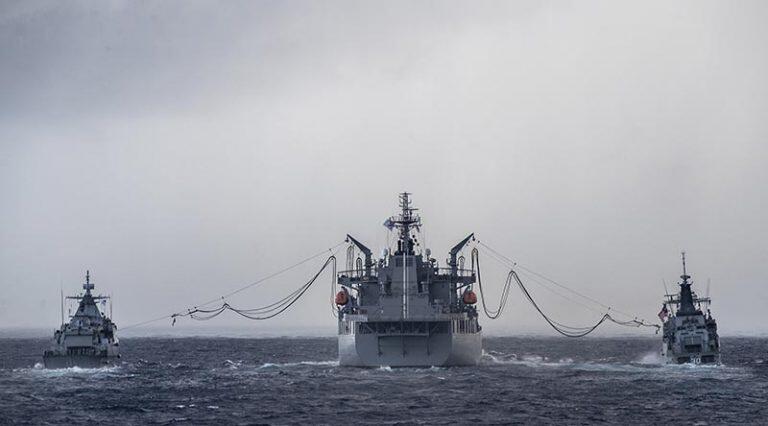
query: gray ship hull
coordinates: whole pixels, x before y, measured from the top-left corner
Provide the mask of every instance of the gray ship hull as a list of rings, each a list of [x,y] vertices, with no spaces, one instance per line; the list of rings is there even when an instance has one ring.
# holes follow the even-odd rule
[[[664,322],[663,329],[663,343],[661,353],[668,364],[720,364],[720,342],[717,330],[717,324],[708,309],[704,312],[701,308],[703,303],[706,307],[711,302],[708,297],[702,298],[698,297],[692,289],[692,283],[686,269],[685,252],[682,253],[683,271],[681,278],[679,294],[667,294],[665,301],[659,316]],[[668,306],[673,308],[670,316]]]
[[[713,318],[703,315],[700,311],[690,315],[679,315],[669,318],[664,324],[664,332],[663,343],[661,352],[667,363],[676,364],[720,364],[720,345],[715,322]]]
[[[695,345],[689,350],[684,345],[680,347],[673,345],[669,345],[666,341],[662,347],[661,353],[667,364],[721,364],[721,358],[719,350],[702,350],[702,345]]]
[[[74,355],[59,355],[47,354],[43,356],[43,361],[45,368],[52,369],[77,367],[82,368],[100,368],[117,364],[119,357],[113,356]]]
[[[666,358],[666,362],[669,364],[713,364],[717,365],[721,363],[720,353],[709,353],[687,354],[677,354],[670,352],[661,354]]]
[[[421,218],[415,214],[408,193],[400,193],[401,213],[387,219],[384,224],[390,231],[397,229],[398,237],[395,249],[386,248],[381,258],[374,260],[371,250],[348,234],[347,265],[349,269],[337,273],[337,283],[341,288],[334,299],[338,314],[338,342],[339,364],[343,366],[368,367],[388,366],[393,367],[467,366],[477,365],[482,355],[482,330],[478,322],[477,298],[471,287],[476,280],[474,269],[463,269],[464,257],[459,254],[472,238],[472,233],[450,250],[446,267],[440,268],[437,260],[431,256],[431,250],[421,248],[412,230],[420,232]],[[361,254],[355,259],[356,249]]]
[[[416,335],[407,335],[355,334],[339,335],[338,341],[339,357],[339,362],[341,366],[372,367],[386,366],[393,367],[466,366],[477,365],[482,355],[482,332],[470,334],[435,334],[430,336]]]

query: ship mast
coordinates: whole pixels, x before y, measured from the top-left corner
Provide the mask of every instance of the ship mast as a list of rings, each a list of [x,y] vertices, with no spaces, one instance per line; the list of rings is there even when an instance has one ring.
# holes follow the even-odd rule
[[[414,242],[411,236],[411,227],[418,231],[421,225],[421,217],[413,213],[419,209],[411,207],[410,193],[404,192],[399,195],[399,204],[401,208],[401,213],[391,217],[385,221],[385,226],[391,230],[393,228],[398,228],[399,232],[398,247],[395,255],[413,255]]]
[[[687,274],[685,258],[685,253],[684,251],[680,254],[682,255],[683,273],[680,277],[683,281],[679,283],[681,289],[680,294],[680,305],[678,311],[678,315],[688,315],[695,314],[697,310],[694,305],[693,296],[691,289],[692,282],[688,282],[691,276]]]
[[[91,296],[91,290],[94,289],[94,285],[90,282],[90,275],[89,270],[87,270],[86,277],[86,281],[83,285],[83,289],[87,290],[86,291],[86,296]]]
[[[60,283],[60,304],[61,312],[60,310],[61,316],[61,324],[64,324],[64,300],[63,287],[63,283]]]
[[[407,319],[409,315],[408,264],[405,257],[415,255],[414,250],[415,242],[411,235],[411,227],[418,231],[421,225],[421,217],[414,213],[417,209],[411,206],[410,193],[404,192],[399,194],[399,204],[402,212],[398,215],[392,216],[385,221],[384,226],[391,230],[396,227],[399,231],[399,236],[395,256],[402,256],[402,270],[403,274],[402,281],[403,285],[402,306],[402,317]]]

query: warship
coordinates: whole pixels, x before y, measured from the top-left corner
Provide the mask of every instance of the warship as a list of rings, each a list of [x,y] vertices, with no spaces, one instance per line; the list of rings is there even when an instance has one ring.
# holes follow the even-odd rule
[[[683,273],[681,277],[679,294],[666,294],[664,303],[658,317],[663,321],[663,335],[662,356],[667,363],[680,364],[688,363],[699,364],[720,364],[720,345],[716,322],[708,308],[711,303],[710,297],[700,298],[691,288],[693,283],[686,270],[685,251],[682,255]],[[707,307],[705,314],[702,310],[702,305]]]
[[[337,273],[337,284],[341,286],[334,300],[338,316],[338,342],[339,364],[345,366],[372,367],[382,366],[403,367],[455,366],[477,364],[482,354],[482,331],[475,306],[477,297],[472,288],[476,278],[474,271],[463,268],[464,258],[458,254],[475,235],[470,234],[450,250],[446,267],[440,267],[428,248],[422,252],[415,232],[420,232],[421,220],[412,204],[409,193],[401,193],[399,197],[400,213],[387,219],[383,225],[397,234],[396,248],[385,248],[380,259],[374,260],[370,249],[348,234],[347,239],[354,254],[355,247],[365,258],[358,257],[353,263],[349,256],[348,270]]]
[[[106,303],[110,296],[94,296],[91,292],[94,288],[94,284],[90,280],[90,274],[87,270],[86,280],[83,285],[84,293],[80,295],[66,297],[78,301],[78,308],[74,315],[70,316],[68,323],[64,322],[63,303],[62,297],[62,324],[59,330],[55,331],[50,349],[44,352],[43,359],[45,368],[66,368],[70,367],[91,368],[96,368],[113,364],[119,357],[119,343],[116,333],[117,326],[98,309],[97,302]]]

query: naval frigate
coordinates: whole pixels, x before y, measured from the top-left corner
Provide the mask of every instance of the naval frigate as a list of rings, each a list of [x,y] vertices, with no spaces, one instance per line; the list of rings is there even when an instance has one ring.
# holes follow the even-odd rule
[[[77,310],[70,318],[68,323],[64,321],[62,304],[62,324],[59,330],[55,331],[50,349],[44,352],[43,360],[46,368],[66,368],[70,367],[95,368],[113,364],[119,357],[119,341],[116,335],[117,326],[99,310],[98,303],[109,301],[109,296],[94,296],[91,291],[95,288],[90,279],[90,274],[87,270],[86,280],[83,285],[84,293],[80,295],[66,297],[79,303]]]
[[[415,231],[420,233],[421,219],[412,206],[409,193],[400,193],[399,198],[401,213],[387,219],[384,224],[390,231],[395,230],[397,234],[396,248],[384,250],[381,258],[374,260],[370,249],[348,234],[346,240],[364,256],[364,261],[359,256],[355,262],[348,261],[349,270],[338,272],[337,283],[342,287],[335,297],[338,316],[338,340],[339,364],[345,366],[374,367],[378,366],[409,367],[476,365],[482,354],[482,331],[475,306],[477,297],[471,288],[476,279],[474,271],[463,268],[464,258],[458,254],[473,237],[472,233],[450,250],[446,267],[440,267],[437,260],[431,257],[430,249],[414,250],[419,245]]]
[[[699,298],[691,288],[693,283],[686,270],[685,251],[682,255],[683,273],[680,277],[680,292],[676,294],[667,294],[659,316],[663,323],[663,336],[662,355],[668,363],[681,364],[687,363],[700,364],[720,364],[720,345],[716,322],[708,308],[711,303],[710,297]],[[707,306],[706,313],[702,311],[702,305]]]

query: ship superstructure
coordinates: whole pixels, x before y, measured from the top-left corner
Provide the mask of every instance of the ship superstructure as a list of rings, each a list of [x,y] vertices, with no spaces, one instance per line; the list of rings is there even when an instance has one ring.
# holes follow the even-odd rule
[[[109,301],[109,296],[94,296],[91,291],[95,286],[90,280],[90,274],[88,270],[83,287],[84,293],[80,295],[67,297],[68,300],[75,300],[78,304],[75,314],[70,316],[69,322],[63,322],[63,306],[62,310],[62,324],[59,330],[55,331],[50,349],[45,351],[43,358],[45,368],[65,368],[69,367],[94,368],[112,364],[119,358],[119,341],[116,334],[117,326],[99,310],[98,303]]]
[[[693,283],[686,269],[685,252],[682,253],[683,273],[681,277],[679,294],[667,294],[659,317],[664,321],[662,355],[669,363],[681,364],[685,363],[704,364],[720,363],[720,345],[716,322],[709,309],[711,302],[709,297],[699,298],[691,288]],[[706,312],[702,311],[702,305],[706,308]]]
[[[450,250],[446,267],[441,267],[428,249],[417,250],[417,233],[421,228],[421,219],[412,206],[409,193],[401,193],[400,198],[401,213],[387,219],[384,225],[397,234],[396,246],[385,250],[381,258],[374,260],[370,249],[348,234],[348,241],[362,254],[348,271],[339,272],[337,282],[342,288],[335,296],[338,309],[338,340],[340,364],[350,366],[440,366],[477,364],[482,354],[482,333],[475,304],[478,300],[471,287],[475,281],[474,271],[463,269],[463,257],[459,257],[460,250],[473,238],[471,234]]]

